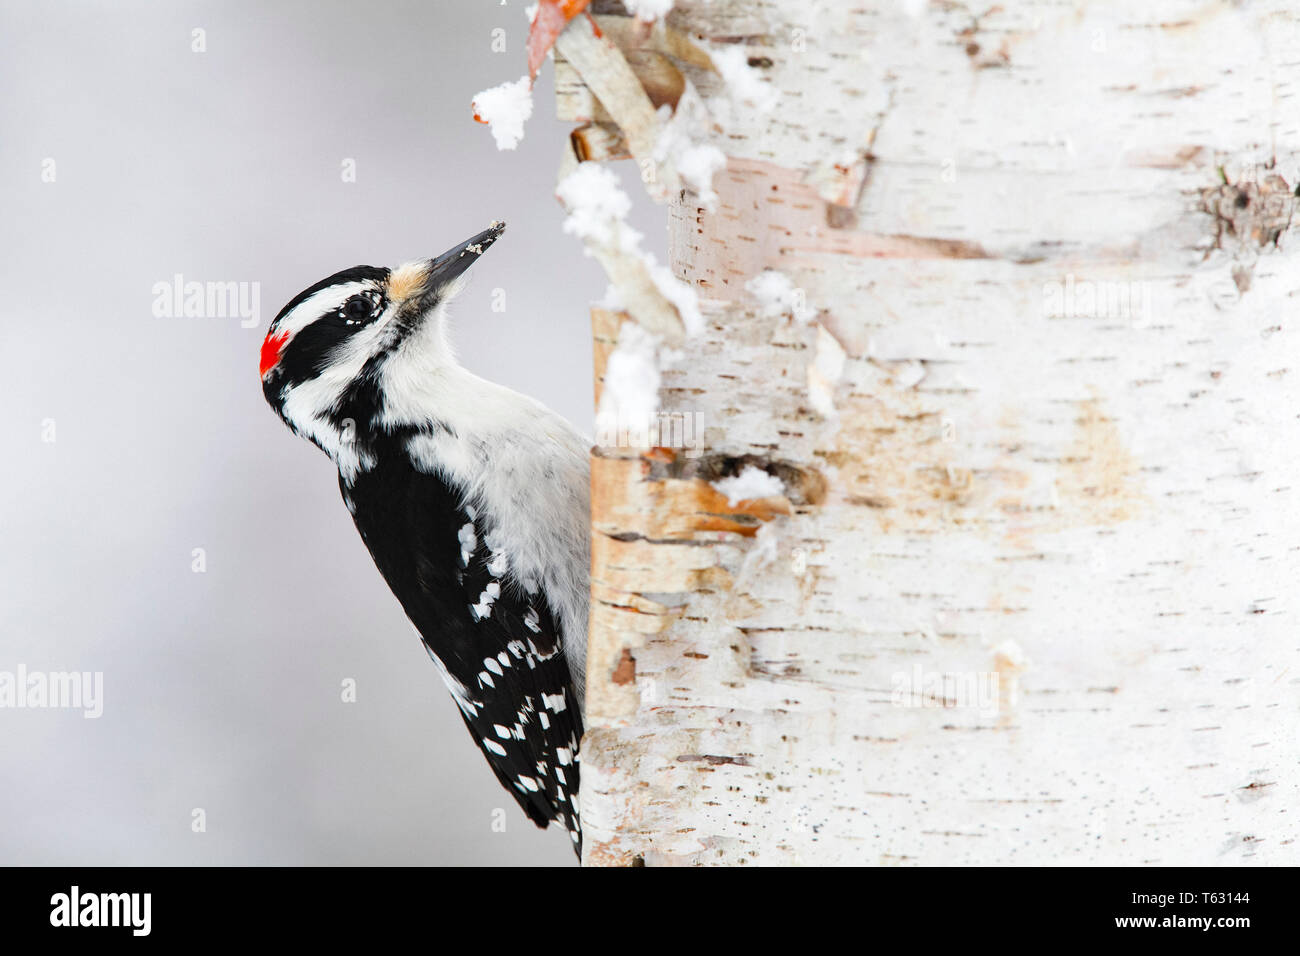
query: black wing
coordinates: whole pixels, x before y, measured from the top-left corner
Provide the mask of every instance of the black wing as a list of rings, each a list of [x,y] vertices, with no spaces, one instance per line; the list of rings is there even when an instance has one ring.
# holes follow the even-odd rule
[[[375,563],[418,631],[431,657],[441,670],[473,738],[504,787],[513,794],[529,818],[542,828],[558,817],[564,824],[577,851],[581,845],[579,814],[574,801],[579,786],[578,749],[583,727],[558,624],[542,592],[529,593],[509,572],[509,555],[493,555],[486,543],[482,520],[442,478],[415,470],[404,456],[393,456],[347,483],[339,479],[344,498]]]

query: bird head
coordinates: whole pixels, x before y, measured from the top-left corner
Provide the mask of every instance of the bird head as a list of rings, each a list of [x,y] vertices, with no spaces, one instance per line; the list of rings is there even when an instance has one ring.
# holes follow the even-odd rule
[[[312,441],[343,466],[343,459],[357,453],[353,447],[357,438],[380,428],[411,424],[412,410],[390,400],[390,396],[411,396],[411,383],[457,365],[445,332],[445,306],[463,288],[465,271],[504,233],[505,223],[499,222],[434,259],[412,261],[392,269],[360,265],[331,275],[300,292],[275,317],[262,344],[260,369],[264,393],[271,406],[293,431]]]

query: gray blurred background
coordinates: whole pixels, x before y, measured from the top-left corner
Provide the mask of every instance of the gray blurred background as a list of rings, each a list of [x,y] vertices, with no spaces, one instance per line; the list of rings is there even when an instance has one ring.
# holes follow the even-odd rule
[[[297,291],[340,268],[434,256],[501,217],[510,224],[453,310],[461,360],[475,372],[542,399],[589,433],[592,419],[588,303],[604,294],[604,274],[562,230],[552,182],[567,131],[554,119],[549,64],[538,83],[535,112],[517,152],[497,152],[488,129],[471,121],[472,95],[525,72],[524,0],[430,0],[400,3],[0,2],[0,337],[5,465],[0,475],[0,670],[103,671],[103,717],[85,720],[79,711],[0,709],[0,864],[573,864],[564,832],[535,830],[493,778],[404,616],[374,568],[339,499],[335,470],[317,449],[291,435],[264,403],[255,366],[267,323]],[[233,318],[155,318],[153,286],[179,273],[188,281],[260,282],[260,315],[254,329]],[[662,217],[641,207],[635,218],[662,259]],[[506,52],[491,51],[493,29],[505,30]],[[493,289],[505,290],[505,312],[491,311]],[[346,679],[356,680],[356,703],[341,700]],[[356,182],[343,182],[342,163],[355,159]],[[206,815],[206,833],[191,830],[196,808]],[[207,571],[191,570],[201,547]],[[200,28],[207,51],[191,51]]]

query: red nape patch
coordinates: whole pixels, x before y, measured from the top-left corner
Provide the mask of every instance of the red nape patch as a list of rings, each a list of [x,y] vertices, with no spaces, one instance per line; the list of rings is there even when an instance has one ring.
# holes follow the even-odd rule
[[[260,373],[263,377],[278,363],[283,349],[289,337],[288,331],[276,335],[268,334],[261,347],[260,364]]]

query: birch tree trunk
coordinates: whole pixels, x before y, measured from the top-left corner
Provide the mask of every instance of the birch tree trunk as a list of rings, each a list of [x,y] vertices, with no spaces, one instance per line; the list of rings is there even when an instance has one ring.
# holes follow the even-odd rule
[[[1300,145],[1300,16],[1286,2],[1010,3],[678,0],[666,24],[703,51],[743,50],[746,76],[722,76],[683,53],[640,54],[607,28],[658,105],[654,72],[679,73],[709,107],[704,139],[727,153],[712,206],[674,179],[668,201],[672,271],[698,292],[706,327],[659,369],[658,408],[701,426],[702,449],[604,446],[593,452],[593,593],[582,799],[587,864],[1133,864],[1298,863],[1300,648],[1294,597],[1300,566],[1300,255],[1291,225]],[[593,120],[574,140],[591,157],[645,152],[573,69],[558,45],[561,116]],[[731,503],[724,480],[750,466],[780,481],[780,493]],[[627,312],[595,310],[598,380]],[[771,84],[774,103],[737,97],[739,81]]]

